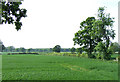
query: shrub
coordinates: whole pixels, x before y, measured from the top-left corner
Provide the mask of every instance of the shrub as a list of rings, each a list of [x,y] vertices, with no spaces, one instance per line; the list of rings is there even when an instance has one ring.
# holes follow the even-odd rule
[[[79,56],[82,57],[87,57],[88,59],[88,54],[87,53],[83,53]]]
[[[80,57],[81,54],[79,53],[75,55],[78,57]]]
[[[64,53],[63,56],[70,56],[70,54],[68,53]]]
[[[72,54],[69,55],[71,56],[76,56],[76,53]]]

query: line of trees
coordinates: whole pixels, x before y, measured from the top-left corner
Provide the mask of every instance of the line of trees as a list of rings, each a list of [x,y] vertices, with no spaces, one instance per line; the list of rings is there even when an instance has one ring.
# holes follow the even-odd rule
[[[109,48],[111,52],[111,53],[115,54],[116,53],[120,54],[120,44],[119,46],[118,42],[115,42],[111,43],[111,44]],[[72,47],[70,50],[71,53],[76,53],[74,52],[81,53],[84,51],[80,48],[76,48]]]
[[[5,47],[3,51],[4,52],[56,52],[55,49],[56,48],[34,48],[36,49],[32,48],[26,49],[24,47],[16,48],[13,46],[7,46],[9,47]],[[58,52],[70,52],[70,48],[60,48],[60,51]]]

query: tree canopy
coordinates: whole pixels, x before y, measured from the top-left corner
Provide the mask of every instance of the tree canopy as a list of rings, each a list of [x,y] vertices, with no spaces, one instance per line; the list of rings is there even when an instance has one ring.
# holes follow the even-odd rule
[[[119,52],[120,45],[116,42],[115,42],[110,45],[110,49],[115,53],[115,52]]]
[[[21,29],[22,24],[21,19],[23,17],[27,17],[26,12],[27,14],[27,10],[23,8],[20,8],[20,4],[21,5],[23,0],[20,0],[20,2],[11,2],[7,1],[9,2],[3,1],[1,5],[2,9],[1,7],[2,11],[2,15],[1,20],[2,18],[2,24],[6,23],[5,24],[7,23],[10,24],[14,24],[16,28],[15,28],[17,31]]]
[[[114,30],[112,29],[114,21],[113,22],[114,18],[109,16],[111,15],[109,14],[105,14],[104,9],[105,11],[105,7],[100,7],[98,10],[98,16],[97,20],[95,17],[89,17],[84,21],[80,23],[80,29],[79,31],[75,33],[75,37],[73,39],[75,45],[77,44],[81,46],[82,50],[87,52],[88,53],[88,57],[91,57],[93,51],[99,50],[98,48],[102,49],[101,51],[105,52],[104,53],[104,57],[105,59],[109,59],[110,56],[109,47],[110,46],[112,42],[111,42],[110,38],[114,39],[115,35]],[[98,46],[97,47],[97,48],[94,47]]]
[[[60,45],[56,45],[53,49],[54,52],[58,52],[58,54],[61,50],[61,46]]]
[[[71,53],[73,53],[77,50],[73,47],[70,49]]]
[[[96,20],[96,21],[93,26],[95,26],[93,27],[99,29],[95,32],[97,36],[98,37],[103,41],[101,41],[103,45],[101,45],[101,46],[105,45],[104,46],[102,49],[104,57],[104,59],[110,59],[110,56],[111,52],[109,48],[112,42],[111,42],[110,38],[114,39],[115,35],[114,30],[111,28],[113,28],[114,18],[112,17],[110,17],[110,12],[109,14],[105,14],[104,10],[105,12],[105,7],[100,7],[98,10],[98,20]]]
[[[96,31],[93,29],[93,24],[96,19],[94,18],[96,17],[88,17],[86,20],[80,23],[80,30],[76,33],[75,34],[75,38],[73,38],[74,43],[75,45],[78,44],[83,47],[81,48],[88,53],[88,54],[90,58],[90,55],[92,52],[96,44],[93,37],[96,37],[92,34]]]

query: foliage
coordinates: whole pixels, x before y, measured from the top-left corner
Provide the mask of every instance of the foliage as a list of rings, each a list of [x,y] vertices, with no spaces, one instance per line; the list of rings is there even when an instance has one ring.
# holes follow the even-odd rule
[[[79,53],[75,55],[77,56],[75,57],[80,57],[80,53]]]
[[[28,48],[30,49],[27,49],[27,52],[32,52],[32,48]]]
[[[83,53],[79,55],[81,56],[79,57],[86,57],[87,59],[88,55],[87,53]]]
[[[0,51],[4,52],[2,51],[5,50],[5,47],[2,41],[0,39],[0,46],[1,50]]]
[[[78,53],[82,53],[82,48],[77,48],[76,51]]]
[[[23,47],[21,47],[20,50],[22,52],[26,52],[26,49]]]
[[[101,42],[98,43],[98,44],[94,49],[99,52],[103,52],[103,49],[105,49],[105,44]]]
[[[119,50],[118,54],[120,54],[120,48],[119,46]]]
[[[9,46],[5,48],[7,49],[7,50],[11,52],[14,52],[15,48],[14,46]]]
[[[20,8],[20,4],[21,5],[23,0],[19,1],[21,2],[5,2],[7,1],[2,2],[2,23],[3,23],[7,24],[5,23],[11,24],[15,24],[16,28],[16,30],[20,30],[22,25],[22,22],[20,21],[22,17],[27,17],[26,12],[28,11],[26,9]]]
[[[54,52],[58,52],[58,54],[61,50],[61,46],[60,45],[56,45],[53,49]]]
[[[96,46],[94,50],[97,51],[97,52],[96,56],[100,56],[103,60],[104,59],[110,60],[112,52],[110,49],[105,50],[106,48],[104,43],[103,42],[99,42],[97,46]],[[105,52],[106,51],[108,52]]]
[[[75,32],[75,37],[73,38],[74,44],[74,45],[78,44],[78,45],[82,46],[82,50],[87,52],[89,57],[90,57],[91,54],[96,44],[94,41],[93,37],[95,37],[93,35],[94,31],[93,27],[92,29],[94,21],[96,20],[95,17],[88,17],[86,20],[80,23],[80,29],[76,34]]]
[[[26,52],[38,52],[36,53],[43,52],[53,52],[52,48],[28,48],[30,49],[25,49]],[[7,46],[4,51],[3,49],[3,52],[21,52],[21,49],[19,48],[15,48],[15,50],[10,51]],[[70,48],[61,48],[61,52],[70,52]]]
[[[73,53],[77,50],[73,47],[70,49],[71,53]]]
[[[74,43],[75,45],[77,44],[81,46],[82,46],[82,50],[87,52],[89,58],[93,57],[92,54],[93,51],[95,50],[102,51],[104,55],[105,60],[106,59],[110,59],[111,50],[109,48],[112,42],[111,43],[110,38],[114,39],[115,35],[114,30],[112,28],[114,21],[113,22],[114,18],[110,17],[110,14],[105,14],[104,12],[105,8],[104,7],[100,7],[98,10],[98,19],[95,19],[95,17],[88,17],[86,20],[86,21],[81,22],[80,25],[80,30],[76,33],[75,34],[75,38],[73,38]],[[99,49],[95,48],[97,49],[93,49],[96,47],[97,44]],[[97,43],[102,42],[99,44]]]
[[[94,29],[95,27],[98,31],[95,32],[95,33],[97,36],[98,37],[103,41],[100,41],[97,47],[98,47],[98,50],[96,47],[96,51],[97,50],[100,52],[102,51],[104,56],[104,59],[108,59],[106,60],[110,59],[111,51],[109,48],[112,42],[111,43],[110,38],[114,39],[115,35],[114,30],[112,28],[114,22],[113,19],[115,18],[111,18],[110,15],[111,14],[105,14],[104,12],[105,8],[104,7],[100,7],[98,10],[98,17],[99,19],[95,21],[94,25],[93,23]]]
[[[102,52],[100,53],[101,52],[97,52],[93,55],[96,57],[93,58],[100,59],[104,60],[104,56]]]
[[[70,52],[70,48],[61,48],[61,52]]]
[[[111,44],[109,48],[115,53],[115,52],[119,52],[119,49],[120,45],[116,42],[115,42]]]
[[[15,48],[15,52],[20,52],[19,48]]]
[[[5,50],[6,47],[3,45],[2,46],[2,51]]]

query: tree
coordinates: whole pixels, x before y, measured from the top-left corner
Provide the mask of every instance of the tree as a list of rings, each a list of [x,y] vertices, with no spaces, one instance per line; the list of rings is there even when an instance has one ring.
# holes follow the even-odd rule
[[[21,47],[20,50],[22,52],[26,52],[26,49],[23,47]]]
[[[98,30],[96,31],[95,32],[96,36],[102,40],[103,41],[101,41],[103,45],[104,43],[104,48],[103,46],[102,50],[104,54],[104,59],[110,59],[110,56],[111,52],[109,48],[112,42],[111,43],[110,38],[114,39],[115,35],[114,30],[112,29],[114,21],[112,20],[115,18],[112,17],[111,19],[110,14],[106,14],[104,13],[105,7],[100,7],[98,10],[98,20],[97,20],[94,22],[93,27],[95,30]]]
[[[78,44],[78,45],[82,46],[82,50],[87,52],[88,53],[88,57],[90,57],[90,55],[91,55],[93,50],[96,44],[97,46],[97,44],[94,40],[95,35],[94,34],[95,30],[93,28],[93,24],[96,19],[94,18],[96,17],[88,17],[86,20],[80,23],[80,30],[76,33],[75,34],[75,38],[73,38],[74,44],[74,45]]]
[[[103,56],[105,55],[103,54],[104,50],[102,49],[105,49],[105,44],[102,42],[98,42],[98,43],[94,49],[95,51],[96,49],[97,53],[94,53],[96,57],[99,56],[99,58],[104,59]]]
[[[32,48],[30,48],[28,49],[27,50],[28,53],[32,52]]]
[[[6,47],[3,45],[2,46],[2,51],[4,51]]]
[[[73,53],[77,50],[73,47],[70,49],[71,53]]]
[[[54,52],[56,52],[60,53],[61,49],[61,46],[60,45],[56,45],[53,49]]]
[[[115,52],[119,52],[119,49],[120,45],[116,42],[115,42],[110,45],[110,49],[115,53]]]
[[[49,52],[52,52],[52,48],[49,48]]]
[[[95,19],[95,17],[89,17],[84,21],[80,23],[80,30],[76,33],[75,34],[75,38],[73,38],[74,44],[75,45],[77,44],[81,46],[80,48],[82,48],[82,50],[87,52],[89,58],[90,57],[91,59],[92,55],[91,56],[92,52],[98,50],[93,48],[97,47],[95,46],[97,45],[100,47],[98,48],[102,48],[99,46],[105,46],[101,49],[103,49],[104,57],[106,59],[110,59],[110,56],[108,56],[112,53],[111,52],[109,48],[109,46],[110,46],[112,42],[111,43],[110,38],[114,39],[115,35],[114,30],[112,28],[114,22],[113,19],[115,18],[111,18],[110,15],[111,14],[105,14],[104,11],[105,10],[104,7],[100,7],[98,10],[98,19]],[[97,44],[100,42],[103,44],[99,45]]]
[[[15,51],[15,47],[13,46],[8,46],[7,49],[8,52],[14,52]]]
[[[76,51],[78,53],[82,53],[82,48],[77,48]]]
[[[15,48],[15,52],[20,52],[20,49],[19,48]]]
[[[120,54],[120,45],[119,47],[118,54]]]
[[[1,53],[4,49],[5,51],[5,47],[2,41],[0,39],[0,51]]]
[[[23,0],[20,0],[20,2],[8,2],[10,1],[6,2],[7,1],[2,2],[2,5],[1,3],[0,7],[2,7],[2,19],[1,17],[2,21],[2,25],[3,23],[7,24],[5,23],[11,24],[15,24],[16,28],[15,28],[17,31],[21,29],[22,23],[21,21],[20,23],[21,18],[23,17],[27,17],[26,13],[27,11],[28,10],[19,7],[22,3]]]

